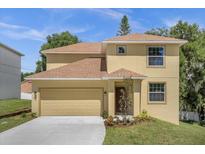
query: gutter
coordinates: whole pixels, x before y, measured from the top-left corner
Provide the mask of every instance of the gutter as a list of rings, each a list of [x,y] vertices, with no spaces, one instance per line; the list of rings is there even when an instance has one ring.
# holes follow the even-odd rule
[[[67,81],[74,80],[113,80],[111,79],[116,80],[122,80],[127,78],[124,77],[102,77],[98,78],[24,78],[27,80],[52,80],[50,81],[57,80],[61,81],[64,80],[64,81],[67,80]],[[147,77],[145,76],[143,77],[129,77],[132,79],[144,79]]]
[[[148,40],[144,41],[144,40],[139,41],[141,40],[137,41],[132,40],[130,41],[104,41],[101,43],[108,43],[121,44],[128,43],[143,44],[178,44],[182,45],[188,42],[189,41],[183,40],[179,40],[173,41],[175,40],[171,41],[173,40],[168,41],[154,40]]]

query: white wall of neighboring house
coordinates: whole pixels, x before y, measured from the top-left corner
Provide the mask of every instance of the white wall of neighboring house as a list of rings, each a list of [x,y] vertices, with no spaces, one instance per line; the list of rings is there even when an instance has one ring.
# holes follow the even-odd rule
[[[20,93],[21,75],[21,58],[22,54],[19,53],[12,49],[0,43],[0,99],[15,98],[20,98]]]
[[[32,99],[32,94],[31,93],[27,93],[21,92],[21,99],[33,100]]]

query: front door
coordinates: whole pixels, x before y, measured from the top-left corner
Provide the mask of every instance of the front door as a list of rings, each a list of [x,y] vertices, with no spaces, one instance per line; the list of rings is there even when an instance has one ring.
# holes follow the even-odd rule
[[[125,92],[125,87],[115,87],[115,113],[116,115],[120,115],[121,114],[119,100],[120,100],[120,96],[122,96],[122,93]]]

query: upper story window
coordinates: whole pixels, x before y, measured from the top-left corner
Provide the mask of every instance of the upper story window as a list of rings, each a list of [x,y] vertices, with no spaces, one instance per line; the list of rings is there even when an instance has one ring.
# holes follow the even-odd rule
[[[157,66],[155,67],[160,66],[164,66],[164,58],[165,52],[164,54],[165,50],[164,52],[164,47],[148,47],[148,65],[151,66]]]
[[[125,46],[117,46],[116,49],[117,54],[125,54],[127,51],[127,47]]]

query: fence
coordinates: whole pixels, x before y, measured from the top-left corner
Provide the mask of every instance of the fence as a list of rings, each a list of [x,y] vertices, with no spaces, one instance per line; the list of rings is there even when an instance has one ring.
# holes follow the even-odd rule
[[[191,112],[181,111],[180,114],[179,118],[180,116],[180,120],[188,120],[197,121],[198,123],[199,119],[199,114],[196,112]]]
[[[31,100],[32,98],[32,94],[30,93],[21,93],[21,99],[26,99]]]

